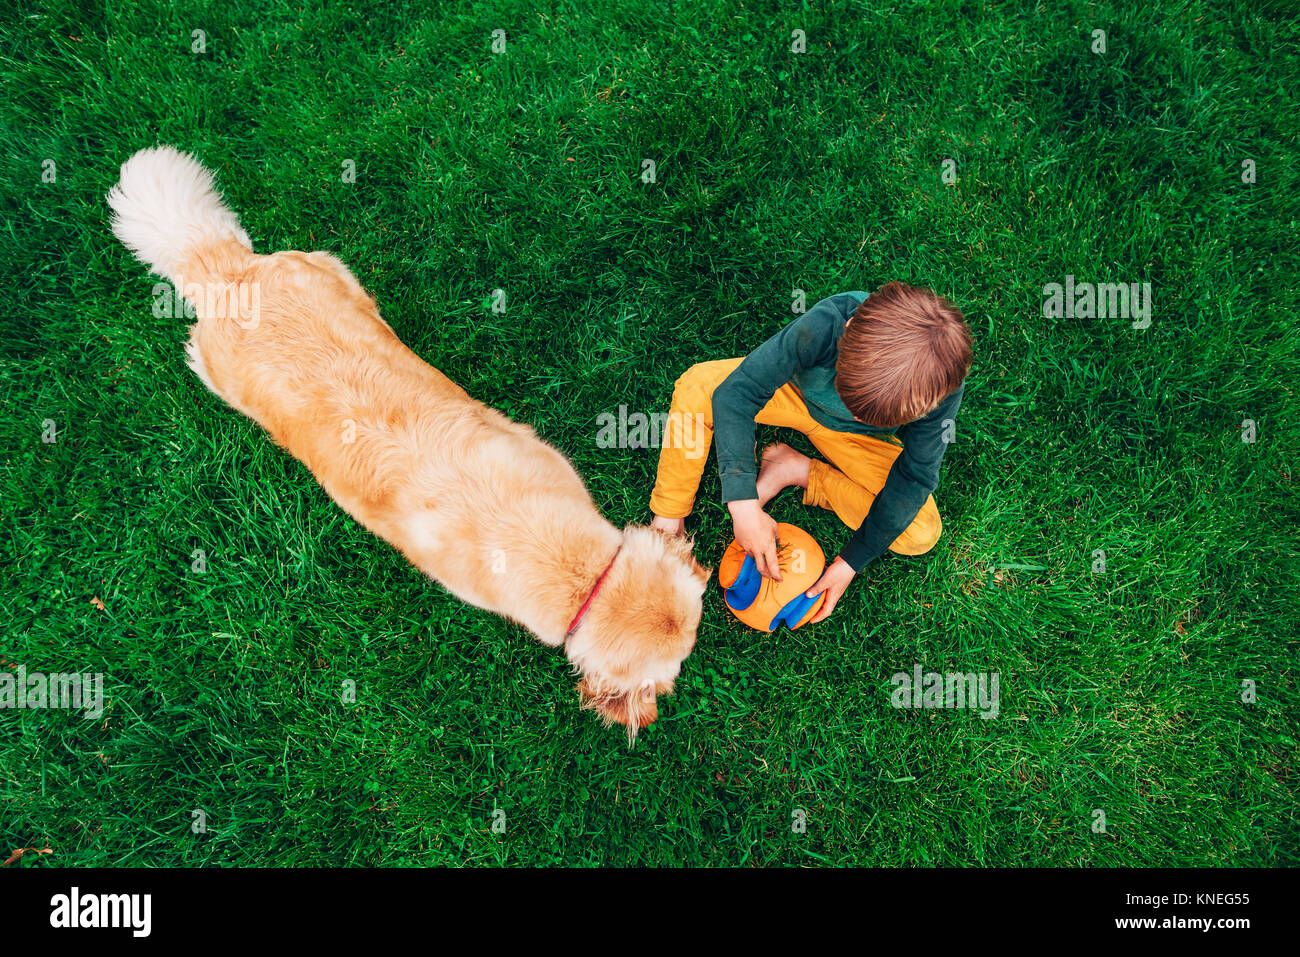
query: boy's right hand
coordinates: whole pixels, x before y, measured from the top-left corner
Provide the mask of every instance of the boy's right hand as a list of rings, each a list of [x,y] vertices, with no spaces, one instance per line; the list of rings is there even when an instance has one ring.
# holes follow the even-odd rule
[[[733,521],[736,541],[753,559],[761,575],[778,581],[782,581],[777,554],[777,522],[764,512],[757,499],[731,501],[728,505]]]

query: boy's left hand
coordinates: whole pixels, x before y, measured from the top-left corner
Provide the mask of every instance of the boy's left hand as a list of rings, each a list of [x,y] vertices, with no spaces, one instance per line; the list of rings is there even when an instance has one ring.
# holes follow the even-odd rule
[[[827,568],[814,586],[805,593],[809,597],[814,597],[822,592],[826,593],[825,603],[815,616],[809,619],[809,624],[817,623],[829,617],[841,596],[856,573],[842,558],[837,557],[831,566]]]

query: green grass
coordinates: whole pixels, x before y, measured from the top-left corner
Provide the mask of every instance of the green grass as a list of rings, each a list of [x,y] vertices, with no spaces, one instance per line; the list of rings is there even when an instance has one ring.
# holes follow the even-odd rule
[[[698,9],[604,2],[447,3],[183,2],[12,3],[1,16],[0,483],[1,667],[104,673],[111,706],[99,722],[61,711],[0,711],[0,851],[48,844],[60,865],[1295,865],[1300,841],[1297,801],[1298,442],[1297,20],[1282,2],[815,4],[703,2]],[[740,627],[709,588],[698,645],[660,719],[634,747],[579,709],[564,659],[516,627],[458,603],[340,512],[302,467],[204,389],[183,364],[184,323],[151,315],[153,282],[108,232],[104,196],[128,154],[159,141],[190,149],[212,168],[259,250],[326,248],[349,264],[409,346],[483,400],[530,424],[571,457],[612,522],[645,522],[657,453],[596,446],[600,412],[665,410],[674,378],[692,362],[746,353],[789,319],[792,288],[817,298],[894,279],[935,288],[965,309],[977,338],[976,362],[938,495],[946,533],[930,556],[874,564],[824,625],[767,636]],[[892,709],[890,674],[922,668],[1000,673],[1001,715]],[[1070,273],[1083,280],[1153,283],[1153,323],[1042,317],[1042,287]],[[692,527],[701,559],[714,565],[731,535],[711,458]],[[787,492],[770,509],[837,551],[848,532]],[[939,178],[944,157],[959,162],[955,187]],[[509,294],[504,316],[486,304],[495,287]],[[657,161],[657,183],[640,182],[641,159]],[[788,50],[794,28],[808,32],[806,54]],[[1107,30],[1107,53],[1090,52],[1094,27]],[[1242,679],[1258,682],[1258,703],[1241,702]],[[192,810],[206,810],[208,833],[191,833]],[[488,49],[495,28],[508,31],[505,54]],[[206,30],[207,52],[190,53],[193,29]],[[58,443],[40,442],[44,419],[57,422]],[[207,553],[207,574],[189,570],[194,549]],[[1257,182],[1242,183],[1242,159],[1257,162]]]

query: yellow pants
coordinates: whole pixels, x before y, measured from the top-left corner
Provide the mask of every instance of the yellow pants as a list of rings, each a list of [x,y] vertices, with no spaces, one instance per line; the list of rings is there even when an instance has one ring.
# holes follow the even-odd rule
[[[755,418],[761,424],[794,429],[804,434],[833,465],[813,459],[803,503],[833,510],[844,523],[855,530],[861,525],[900,451],[902,446],[864,435],[832,431],[813,420],[794,385],[783,385]],[[694,442],[675,440],[671,431],[664,436],[650,509],[657,516],[681,519],[690,514],[708,456],[697,451],[712,441],[712,393],[743,360],[736,358],[698,363],[676,380],[668,421],[681,422],[690,416],[705,432],[693,436]],[[941,536],[942,522],[932,495],[909,526],[889,547],[897,554],[918,555],[929,551]]]

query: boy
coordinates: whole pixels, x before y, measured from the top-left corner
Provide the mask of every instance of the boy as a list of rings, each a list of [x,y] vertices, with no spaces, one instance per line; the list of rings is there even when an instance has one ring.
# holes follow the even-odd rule
[[[824,299],[744,358],[697,363],[676,381],[668,422],[681,424],[689,414],[714,434],[723,495],[733,519],[736,540],[755,561],[761,574],[780,580],[774,522],[762,509],[784,487],[805,488],[804,503],[832,509],[856,532],[807,595],[828,594],[813,623],[828,618],[852,578],[887,549],[912,556],[931,550],[943,528],[933,497],[945,448],[955,433],[955,421],[972,359],[972,335],[959,309],[933,292],[892,281],[871,294],[851,292]],[[652,526],[670,534],[683,534],[706,460],[666,435],[650,505],[655,516]],[[830,463],[810,459],[781,442],[765,449],[757,472],[754,457],[756,422],[802,431]]]

